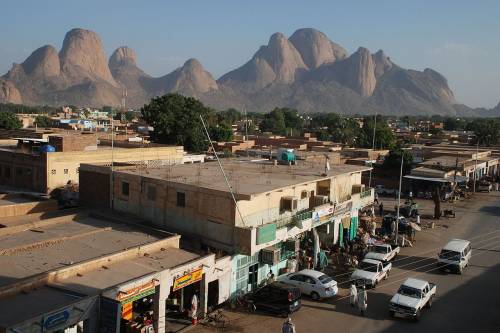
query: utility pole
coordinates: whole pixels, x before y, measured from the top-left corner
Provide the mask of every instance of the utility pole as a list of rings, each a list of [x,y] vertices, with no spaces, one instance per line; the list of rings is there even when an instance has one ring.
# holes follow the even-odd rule
[[[248,120],[246,108],[244,109],[245,117],[245,141],[248,141]],[[248,147],[248,143],[249,142],[245,143],[246,151],[246,155],[248,159],[249,156]]]
[[[372,153],[375,149],[375,141],[376,129],[377,113],[375,113],[374,120],[373,136],[372,141]],[[371,158],[370,161],[370,166],[371,168],[369,174],[369,182],[368,187],[370,188],[371,186],[372,176],[373,162]]]
[[[456,185],[457,170],[458,168],[458,151],[457,153],[455,167],[454,175],[454,179],[453,181],[454,185],[453,185],[455,189]]]
[[[111,111],[111,118],[110,122],[111,126],[111,165],[110,186],[110,205],[111,209],[114,209],[114,132],[113,119],[114,113],[112,108]]]
[[[396,244],[398,244],[399,225],[400,211],[400,202],[401,196],[402,178],[403,164],[404,156],[404,152],[402,149],[401,164],[400,171],[399,186],[398,197],[396,217],[395,236]]]
[[[474,179],[473,186],[473,193],[477,192],[476,191],[477,172],[477,164],[478,154],[479,140],[479,136],[478,138],[476,134],[476,137],[477,142],[476,146],[475,163],[474,170],[473,181]]]

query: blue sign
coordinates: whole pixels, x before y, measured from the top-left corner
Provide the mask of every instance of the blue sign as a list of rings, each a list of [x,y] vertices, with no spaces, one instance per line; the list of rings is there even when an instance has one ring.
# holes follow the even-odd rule
[[[70,310],[66,309],[51,315],[46,318],[43,323],[44,328],[49,329],[53,328],[62,324],[66,323],[70,316]]]

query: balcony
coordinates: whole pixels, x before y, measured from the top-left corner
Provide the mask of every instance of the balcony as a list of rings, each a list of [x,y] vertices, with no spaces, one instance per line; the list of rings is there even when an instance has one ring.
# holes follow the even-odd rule
[[[368,188],[363,191],[352,195],[353,204],[359,209],[363,208],[374,203],[374,189],[372,188]]]
[[[312,210],[308,210],[304,211],[301,211],[294,215],[285,217],[281,219],[274,221],[276,224],[276,228],[278,229],[289,226],[301,221],[307,220],[312,218]]]

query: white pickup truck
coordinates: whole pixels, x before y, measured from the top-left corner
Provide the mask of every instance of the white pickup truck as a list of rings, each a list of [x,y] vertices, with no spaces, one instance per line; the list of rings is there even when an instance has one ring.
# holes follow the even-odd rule
[[[369,259],[363,259],[360,263],[357,269],[352,273],[351,278],[357,285],[363,285],[375,288],[381,280],[388,278],[389,272],[392,268],[392,263],[388,262],[382,262],[377,260]]]
[[[424,307],[431,308],[434,296],[435,296],[437,288],[435,284],[423,280],[412,278],[408,278],[400,287],[396,294],[392,298],[389,305],[389,311],[392,318],[397,314],[411,317],[417,322],[421,316],[421,312]]]
[[[389,261],[393,259],[398,255],[400,251],[400,247],[398,246],[393,246],[389,244],[379,244],[381,245],[376,245],[372,247],[370,251],[365,255],[365,259],[372,259],[380,261],[385,262]]]

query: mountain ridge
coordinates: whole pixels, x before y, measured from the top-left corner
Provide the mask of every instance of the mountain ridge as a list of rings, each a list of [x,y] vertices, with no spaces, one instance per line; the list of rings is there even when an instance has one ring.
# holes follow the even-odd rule
[[[476,110],[457,103],[445,77],[432,69],[417,70],[405,69],[397,65],[382,50],[372,53],[366,48],[360,47],[352,54],[318,30],[311,28],[299,28],[288,38],[280,32],[271,35],[266,45],[261,46],[245,64],[222,75],[216,80],[196,58],[188,59],[182,66],[163,76],[153,77],[138,67],[135,51],[127,46],[118,47],[107,59],[100,37],[93,31],[77,28],[66,33],[60,52],[48,44],[39,48],[20,64],[14,64],[10,71],[0,77],[0,102],[59,105],[68,104],[99,107],[104,105],[119,106],[124,95],[127,100],[127,107],[138,107],[148,102],[150,98],[170,92],[177,92],[198,98],[209,106],[216,108],[234,107],[251,111],[266,111],[277,106],[296,108],[305,112],[326,112],[333,111],[344,114],[364,114],[371,113],[401,115],[410,114],[472,115]],[[495,107],[489,114],[500,113],[500,107]],[[488,113],[480,109],[477,113]]]

